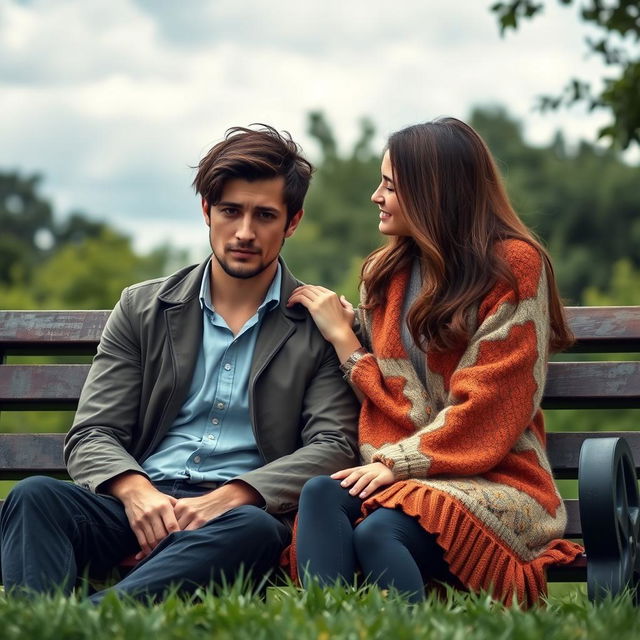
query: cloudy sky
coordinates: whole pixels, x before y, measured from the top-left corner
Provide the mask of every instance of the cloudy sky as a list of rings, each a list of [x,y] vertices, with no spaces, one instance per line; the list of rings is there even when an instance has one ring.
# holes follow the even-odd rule
[[[559,91],[570,76],[599,80],[603,70],[598,59],[586,55],[585,30],[574,7],[562,7],[550,0],[544,15],[501,39],[489,0],[321,0],[0,0],[0,169],[43,174],[43,189],[61,216],[75,208],[107,220],[132,235],[141,251],[166,240],[182,246],[203,246],[204,230],[190,185],[198,158],[233,125],[266,122],[290,131],[312,158],[317,151],[306,133],[306,115],[312,109],[323,109],[346,148],[356,136],[359,118],[370,115],[378,129],[380,146],[389,131],[444,114],[466,118],[474,105],[502,104],[523,123],[527,138],[534,143],[547,143],[556,129],[562,129],[568,140],[591,139],[604,118],[574,110],[543,116],[531,110],[537,95]]]

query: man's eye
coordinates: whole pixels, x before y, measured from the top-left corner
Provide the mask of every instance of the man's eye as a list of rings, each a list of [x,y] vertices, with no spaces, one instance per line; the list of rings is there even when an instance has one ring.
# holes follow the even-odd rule
[[[226,216],[232,216],[236,214],[237,213],[237,209],[226,207],[221,209],[221,213],[222,213]]]
[[[270,220],[275,218],[276,217],[274,213],[272,212],[267,211],[263,211],[259,213],[260,218],[266,220]]]

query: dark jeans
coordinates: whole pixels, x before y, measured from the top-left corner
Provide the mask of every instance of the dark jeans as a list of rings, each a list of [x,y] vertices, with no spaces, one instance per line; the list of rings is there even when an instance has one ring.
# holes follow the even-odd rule
[[[398,510],[382,508],[376,510],[354,528],[353,524],[360,516],[361,499],[350,495],[340,482],[327,476],[319,476],[305,483],[300,499],[296,548],[299,573],[304,584],[315,577],[322,584],[344,583],[353,584],[358,566],[368,581],[384,588],[392,587],[407,595],[412,602],[418,602],[425,597],[424,583],[433,579],[458,585],[458,580],[451,574],[443,557],[443,550],[436,542],[434,536],[423,529],[416,519]]]
[[[0,542],[2,577],[5,589],[25,593],[51,593],[61,588],[69,594],[85,570],[91,575],[105,575],[121,560],[140,549],[129,524],[122,503],[114,497],[95,494],[74,484],[45,477],[35,476],[21,481],[10,493],[0,513]],[[193,531],[178,531],[168,536],[122,580],[109,589],[93,595],[92,600],[98,603],[110,589],[142,598],[160,598],[170,586],[178,586],[187,593],[201,586],[233,580],[243,568],[255,578],[261,578],[277,567],[280,554],[290,539],[289,527],[256,506],[243,506],[233,509]],[[208,490],[179,481],[155,484],[158,489],[177,498],[199,496]]]

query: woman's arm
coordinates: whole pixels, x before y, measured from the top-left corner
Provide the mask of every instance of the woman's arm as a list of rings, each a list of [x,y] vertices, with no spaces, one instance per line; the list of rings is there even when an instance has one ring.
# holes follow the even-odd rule
[[[362,410],[361,430],[370,421],[371,434],[361,433],[363,442],[371,441],[369,462],[383,462],[392,470],[396,479],[447,474],[470,476],[487,472],[507,457],[538,410],[544,387],[549,333],[547,283],[542,261],[532,248],[522,263],[512,266],[520,286],[520,301],[516,304],[515,292],[505,285],[496,286],[482,302],[478,316],[480,324],[450,377],[445,406],[438,413],[430,415],[426,402],[416,407],[417,393],[409,400],[411,381],[401,384],[402,376],[395,362],[378,361],[372,353],[362,358],[351,369],[350,379],[367,397]],[[385,423],[394,437],[385,441]],[[410,434],[398,440],[396,435],[403,431]]]
[[[336,293],[323,287],[315,285],[304,285],[295,289],[288,300],[288,307],[298,303],[303,305],[309,312],[324,338],[333,345],[341,365],[345,364],[352,354],[362,348],[362,344],[354,332],[353,327],[355,315],[352,305],[342,296],[338,297]]]

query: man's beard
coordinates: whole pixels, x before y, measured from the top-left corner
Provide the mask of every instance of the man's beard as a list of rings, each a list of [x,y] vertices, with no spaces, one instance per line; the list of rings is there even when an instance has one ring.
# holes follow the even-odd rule
[[[213,254],[218,263],[227,275],[234,278],[241,279],[249,279],[257,276],[266,270],[279,257],[276,255],[273,260],[267,263],[261,263],[252,269],[248,270],[241,268],[236,268],[231,266],[223,259],[221,259],[213,250]]]

